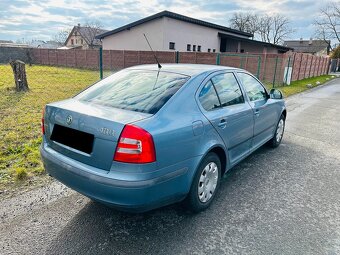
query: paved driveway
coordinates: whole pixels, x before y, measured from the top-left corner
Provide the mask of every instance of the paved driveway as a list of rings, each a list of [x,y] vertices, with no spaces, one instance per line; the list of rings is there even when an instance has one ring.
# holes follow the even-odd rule
[[[48,187],[2,202],[0,213],[2,222],[0,226],[0,254],[183,254],[340,254],[340,78],[328,85],[288,99],[288,116],[286,132],[282,146],[274,150],[263,147],[241,163],[226,175],[214,204],[209,210],[197,215],[191,215],[177,206],[171,206],[140,215],[134,215],[118,212],[97,204],[55,183]]]

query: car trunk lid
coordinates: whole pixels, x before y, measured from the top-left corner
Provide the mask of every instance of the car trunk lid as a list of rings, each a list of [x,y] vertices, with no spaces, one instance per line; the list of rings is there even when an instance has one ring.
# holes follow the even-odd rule
[[[120,134],[126,124],[135,122],[153,116],[150,114],[142,113],[114,108],[100,105],[92,103],[79,101],[74,99],[67,100],[47,105],[45,111],[45,134],[48,145],[58,152],[78,161],[106,171],[110,169]]]

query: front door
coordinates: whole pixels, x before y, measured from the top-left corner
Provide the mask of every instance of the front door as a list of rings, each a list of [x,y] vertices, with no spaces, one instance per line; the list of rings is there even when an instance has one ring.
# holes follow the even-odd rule
[[[264,143],[273,137],[274,132],[277,122],[277,112],[275,108],[276,106],[273,101],[269,99],[269,95],[264,87],[256,78],[251,75],[247,73],[242,72],[238,72],[237,74],[246,92],[251,106],[253,110],[254,118],[254,137],[253,141],[252,148],[255,149],[259,147]]]

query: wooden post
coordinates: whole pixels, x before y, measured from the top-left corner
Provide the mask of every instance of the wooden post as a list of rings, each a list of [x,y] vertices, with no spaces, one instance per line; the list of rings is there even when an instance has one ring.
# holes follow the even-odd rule
[[[10,64],[13,70],[14,78],[16,86],[16,91],[20,92],[21,91],[28,91],[29,89],[26,76],[25,63],[19,60],[14,60],[16,61],[11,61]]]

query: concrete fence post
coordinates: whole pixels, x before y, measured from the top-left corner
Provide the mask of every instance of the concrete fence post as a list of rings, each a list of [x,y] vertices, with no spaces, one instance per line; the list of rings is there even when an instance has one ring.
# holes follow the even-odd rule
[[[278,56],[276,56],[275,65],[273,79],[272,85],[274,89],[275,86],[276,74],[277,70],[278,58]]]
[[[309,71],[308,76],[309,79],[311,76],[311,72],[313,64],[314,56],[311,56],[311,62]]]
[[[123,68],[125,68],[125,50],[123,50]]]
[[[289,56],[288,59],[287,69],[285,77],[285,84],[287,84],[288,80],[289,69],[290,65],[291,56]]]
[[[258,79],[260,79],[260,75],[261,61],[261,56],[258,56],[258,60],[257,71],[257,75],[256,75]]]
[[[99,49],[99,67],[100,75],[100,79],[103,79],[103,51],[101,46]]]

